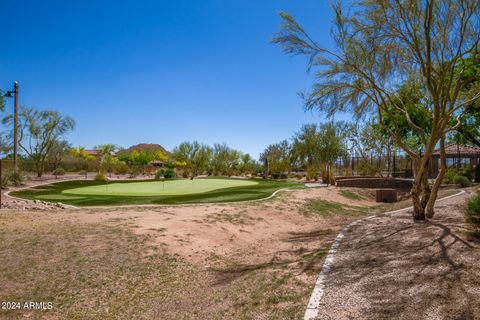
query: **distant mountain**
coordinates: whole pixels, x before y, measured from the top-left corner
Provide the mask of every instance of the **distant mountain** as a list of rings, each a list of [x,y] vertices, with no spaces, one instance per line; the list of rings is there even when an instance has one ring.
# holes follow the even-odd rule
[[[134,152],[135,151],[139,152],[150,151],[161,151],[168,155],[171,154],[165,148],[158,144],[154,144],[140,143],[141,144],[133,145],[126,149],[124,149],[118,152],[119,155],[124,154],[129,154]]]

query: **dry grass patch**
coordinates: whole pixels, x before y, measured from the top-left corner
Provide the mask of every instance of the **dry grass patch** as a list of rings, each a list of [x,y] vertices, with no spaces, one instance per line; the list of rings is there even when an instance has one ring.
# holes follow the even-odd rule
[[[12,318],[22,316],[38,318],[86,319],[116,319],[139,318],[151,309],[152,304],[180,297],[198,273],[196,269],[177,257],[165,254],[156,247],[151,247],[149,235],[136,235],[126,227],[103,224],[83,224],[65,220],[52,222],[44,219],[37,221],[22,214],[22,218],[12,215],[1,215],[0,219],[3,231],[0,238],[0,284],[0,301],[38,301],[53,302],[53,311],[8,311],[0,310],[0,316]]]

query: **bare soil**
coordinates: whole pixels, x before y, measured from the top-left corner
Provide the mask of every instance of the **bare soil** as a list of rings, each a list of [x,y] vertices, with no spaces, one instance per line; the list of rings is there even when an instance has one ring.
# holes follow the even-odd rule
[[[331,242],[342,227],[355,218],[347,215],[329,216],[314,215],[307,217],[302,213],[307,202],[314,198],[353,206],[352,200],[340,195],[335,187],[285,192],[271,200],[246,203],[124,208],[93,208],[46,210],[7,210],[0,214],[0,259],[2,263],[0,270],[0,301],[53,301],[55,309],[47,311],[0,310],[0,317],[30,316],[48,319],[113,319],[118,318],[167,319],[293,319],[301,317],[315,279]],[[370,199],[364,199],[360,204],[367,207],[375,205]]]
[[[391,206],[374,204],[372,193],[353,189],[348,191],[361,195],[361,199],[351,199],[335,187],[284,192],[270,200],[244,203],[145,207],[81,208],[8,210],[0,213],[0,301],[51,301],[55,307],[51,310],[0,310],[0,318],[81,319],[301,319],[310,294],[331,243],[340,230],[347,224],[362,215],[407,205],[406,201]],[[324,214],[322,206],[309,208],[315,200],[334,207],[335,213]]]

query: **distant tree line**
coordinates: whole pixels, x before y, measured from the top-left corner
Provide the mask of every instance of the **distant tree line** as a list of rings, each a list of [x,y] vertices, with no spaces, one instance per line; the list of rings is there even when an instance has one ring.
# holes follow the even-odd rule
[[[357,172],[366,175],[382,175],[382,169],[389,166],[386,163],[396,148],[391,138],[386,132],[382,131],[380,126],[376,124],[375,119],[365,121],[348,122],[342,121],[332,121],[316,124],[306,124],[288,140],[284,140],[267,146],[260,156],[260,160],[263,165],[264,177],[285,178],[290,172],[304,172],[307,180],[316,180],[320,178],[325,182],[333,183],[333,175],[331,167],[341,161],[345,164],[355,157]],[[372,159],[377,159],[382,163],[373,165]]]

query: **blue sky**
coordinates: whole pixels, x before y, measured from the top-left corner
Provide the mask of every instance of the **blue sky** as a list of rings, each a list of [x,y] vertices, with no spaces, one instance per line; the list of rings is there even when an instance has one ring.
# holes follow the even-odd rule
[[[8,90],[16,79],[20,85],[20,104],[43,109],[55,109],[76,119],[77,127],[68,138],[73,144],[91,147],[98,144],[113,143],[126,147],[140,142],[161,144],[170,150],[182,141],[196,140],[207,143],[223,142],[257,157],[266,145],[288,138],[305,123],[323,121],[323,116],[304,111],[297,92],[308,89],[312,81],[312,75],[306,74],[305,58],[285,56],[278,46],[268,43],[281,24],[277,14],[281,10],[291,13],[326,46],[331,46],[330,23],[333,17],[327,1],[291,0],[275,0],[149,1],[92,0],[84,1],[2,1],[2,49],[0,53],[0,88]],[[12,101],[8,101],[8,111],[12,108]]]

